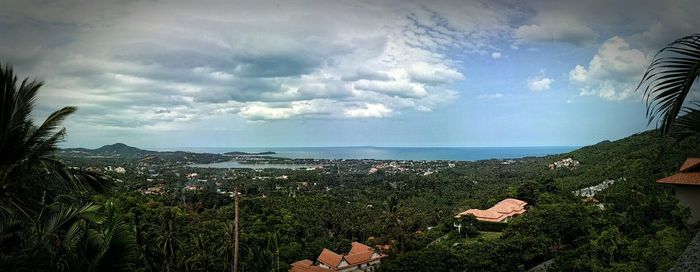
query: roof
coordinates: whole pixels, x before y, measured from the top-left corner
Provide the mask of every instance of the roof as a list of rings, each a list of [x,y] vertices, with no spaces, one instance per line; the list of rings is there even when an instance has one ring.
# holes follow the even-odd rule
[[[313,262],[311,260],[305,259],[293,263],[291,264],[292,268],[289,271],[296,272],[308,271],[308,270],[313,264]]]
[[[299,261],[298,261],[292,264],[291,266],[290,272],[329,272],[333,270],[328,269],[318,266],[314,266],[312,261],[307,259]]]
[[[683,164],[680,168],[680,172],[690,172],[696,170],[697,170],[698,166],[700,166],[700,158],[688,158]]]
[[[669,184],[690,185],[700,185],[700,169],[700,158],[688,158],[683,164],[680,168],[679,172],[673,175],[660,179],[655,182],[659,183]]]
[[[340,255],[330,250],[324,248],[318,258],[318,261],[322,264],[328,266],[328,268],[313,264],[313,262],[307,259],[293,263],[290,272],[322,272],[343,270],[351,267],[381,259],[386,256],[376,252],[373,248],[363,244],[355,242],[353,242],[350,252],[346,255]],[[343,267],[339,267],[342,263]],[[344,260],[347,264],[343,263]]]
[[[656,181],[658,183],[670,184],[689,185],[700,185],[700,172],[683,173],[681,172],[668,177],[663,178]]]
[[[351,265],[357,265],[359,264],[368,262],[372,260],[372,255],[375,253],[372,251],[367,251],[359,253],[351,254],[344,256],[345,260]]]
[[[511,198],[507,198],[499,202],[493,206],[488,209],[484,210],[476,209],[470,209],[459,214],[455,217],[459,217],[471,214],[475,216],[477,220],[483,221],[496,222],[501,222],[507,218],[516,215],[525,213],[525,206],[528,204],[524,201],[520,200]]]
[[[352,246],[350,252],[350,254],[352,254],[370,251],[371,252],[373,252],[373,249],[370,247],[360,243],[356,242],[352,242],[351,245]]]
[[[340,263],[342,259],[342,256],[332,251],[325,248],[324,248],[318,258],[319,262],[320,262],[332,268],[337,268]]]

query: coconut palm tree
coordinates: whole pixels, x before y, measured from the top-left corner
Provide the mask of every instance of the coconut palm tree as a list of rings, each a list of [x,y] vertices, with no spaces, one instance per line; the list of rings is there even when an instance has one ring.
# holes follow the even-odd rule
[[[700,76],[700,33],[678,39],[660,50],[656,55],[644,74],[644,75],[636,90],[643,90],[643,97],[647,110],[646,115],[650,123],[657,119],[657,126],[663,134],[671,134],[680,138],[686,137],[700,132],[700,104],[694,103],[684,106],[693,85]],[[677,117],[682,113],[682,117]]]
[[[113,203],[109,202],[102,206],[91,203],[81,203],[70,197],[62,196],[60,200],[43,206],[36,217],[23,212],[25,222],[29,222],[20,233],[20,238],[16,245],[6,252],[0,260],[0,266],[16,271],[24,270],[31,271],[132,271],[137,257],[137,246],[135,238],[129,227],[116,211]],[[104,206],[105,212],[101,211]]]
[[[11,270],[38,271],[132,271],[136,256],[136,241],[130,228],[116,211],[113,203],[108,202],[104,207],[90,203],[82,203],[69,195],[90,190],[102,191],[107,185],[106,180],[99,175],[67,167],[52,155],[65,135],[65,128],[59,128],[62,121],[77,109],[73,107],[65,107],[49,115],[43,123],[38,126],[34,124],[31,116],[37,93],[43,83],[35,80],[24,79],[19,84],[11,66],[0,64],[0,253],[0,267]]]
[[[43,195],[50,198],[62,193],[81,191],[88,189],[102,190],[105,186],[105,180],[98,175],[84,171],[68,168],[52,156],[54,152],[66,133],[65,128],[59,128],[65,118],[76,111],[76,107],[65,107],[49,115],[43,123],[37,126],[32,122],[32,112],[37,93],[43,84],[39,81],[26,79],[19,82],[11,66],[0,64],[0,155],[0,218],[5,218],[14,214],[19,206],[30,212],[34,212],[36,207]]]
[[[172,218],[161,217],[161,222],[164,223],[163,229],[157,234],[157,238],[159,249],[160,247],[160,252],[164,258],[163,263],[165,271],[171,271],[176,270],[177,263],[176,261],[182,251],[183,245],[182,241],[178,238],[178,234],[179,230],[176,228]]]

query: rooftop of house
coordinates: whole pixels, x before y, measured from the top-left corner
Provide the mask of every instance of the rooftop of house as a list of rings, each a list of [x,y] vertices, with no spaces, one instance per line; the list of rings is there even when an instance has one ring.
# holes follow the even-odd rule
[[[307,259],[305,259],[291,264],[292,268],[288,271],[293,272],[328,272],[332,271],[332,270],[318,266],[314,266],[312,261]]]
[[[295,272],[309,272],[334,271],[371,262],[382,258],[386,256],[377,252],[372,248],[361,243],[353,242],[350,252],[344,256],[324,248],[318,258],[319,265],[314,265],[312,261],[307,259],[293,263],[290,271]],[[327,268],[320,265],[322,265],[329,267]]]
[[[679,172],[673,175],[660,179],[655,182],[659,183],[669,184],[688,185],[700,185],[700,158],[688,158],[682,165],[679,170]]]
[[[477,209],[470,209],[456,215],[457,218],[471,214],[475,216],[477,220],[483,221],[494,222],[502,222],[507,218],[515,215],[522,214],[526,211],[524,207],[528,204],[524,201],[520,200],[511,198],[507,198],[499,202],[493,206],[485,210]]]
[[[318,257],[318,261],[332,268],[337,268],[340,264],[343,258],[343,256],[336,253],[328,249],[324,248],[321,253]]]

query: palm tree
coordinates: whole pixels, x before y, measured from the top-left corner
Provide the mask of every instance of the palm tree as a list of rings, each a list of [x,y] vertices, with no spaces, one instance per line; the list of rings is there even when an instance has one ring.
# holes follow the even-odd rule
[[[280,261],[279,263],[280,253],[279,244],[280,246],[279,237],[279,232],[276,230],[268,234],[270,235],[268,241],[268,249],[272,254],[274,258],[270,262],[274,264],[274,271],[277,272],[279,271]]]
[[[396,195],[390,195],[384,203],[383,220],[383,224],[391,239],[398,239],[398,245],[399,249],[403,249],[403,238],[404,236],[403,231],[404,223],[402,217],[400,213],[398,199]]]
[[[65,137],[65,128],[59,128],[62,121],[69,115],[76,111],[76,107],[65,107],[50,114],[42,124],[37,126],[33,123],[31,115],[38,90],[44,84],[40,81],[25,79],[19,84],[11,66],[0,64],[0,155],[0,207],[0,218],[4,218],[14,215],[18,207],[28,208],[37,207],[41,197],[46,193],[49,198],[61,193],[79,191],[87,189],[102,190],[106,185],[105,180],[98,175],[84,171],[68,168],[52,156],[57,148],[57,144]]]
[[[662,49],[655,55],[654,59],[647,69],[636,90],[643,90],[643,97],[647,110],[646,115],[650,123],[657,119],[657,126],[663,134],[671,134],[680,138],[686,137],[700,132],[700,104],[694,103],[684,107],[685,101],[694,83],[700,76],[700,33],[678,39]],[[685,113],[679,118],[680,113]]]
[[[103,227],[97,230],[93,229],[88,232],[89,243],[93,255],[89,257],[90,262],[88,267],[88,271],[133,271],[133,266],[138,257],[138,246],[135,233],[131,231],[131,226],[124,221],[120,213],[116,211],[115,203],[111,202],[107,202],[104,206],[106,210],[106,218],[101,224]]]
[[[160,252],[164,258],[165,271],[171,271],[175,270],[176,262],[177,257],[179,252],[181,252],[183,243],[178,237],[178,230],[174,228],[174,223],[172,218],[168,218],[162,217],[161,220],[165,225],[161,231],[158,235],[156,239],[160,248]]]
[[[133,271],[137,254],[137,246],[135,238],[129,227],[116,211],[113,203],[109,202],[105,205],[105,213],[100,212],[102,206],[91,203],[81,203],[69,197],[62,196],[60,200],[43,206],[37,217],[24,213],[27,224],[22,234],[24,236],[17,250],[7,253],[7,258],[0,261],[0,266],[17,270],[40,271],[44,270],[65,271]]]
[[[113,203],[109,202],[104,206],[105,212],[100,211],[102,206],[78,201],[69,195],[88,190],[100,191],[108,185],[100,175],[67,167],[52,155],[65,135],[65,128],[59,128],[62,121],[77,109],[73,107],[65,107],[49,115],[41,125],[34,125],[31,114],[37,93],[43,83],[35,80],[24,79],[20,84],[10,65],[0,65],[0,251],[0,266],[11,270],[102,271],[132,271],[136,256],[136,241],[130,228],[116,211]]]

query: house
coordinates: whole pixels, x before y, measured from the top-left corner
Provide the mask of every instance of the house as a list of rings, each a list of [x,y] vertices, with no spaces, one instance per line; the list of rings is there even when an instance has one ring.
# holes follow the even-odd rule
[[[610,186],[615,183],[615,180],[606,180],[601,183],[596,185],[573,191],[571,192],[575,195],[579,197],[583,197],[590,198],[594,197],[597,193],[601,192],[606,189]]]
[[[688,222],[693,223],[700,221],[700,158],[688,158],[681,166],[678,173],[658,180],[655,182],[663,184],[671,184],[674,188],[675,194],[680,204],[690,208],[691,212],[691,217]]]
[[[565,158],[561,160],[548,165],[549,169],[552,170],[559,168],[567,167],[568,168],[575,168],[580,165],[580,162],[572,159],[573,158]]]
[[[341,255],[324,248],[317,259],[317,264],[310,260],[306,259],[293,263],[290,272],[310,272],[333,271],[340,271],[344,272],[349,271],[374,271],[376,267],[380,264],[382,258],[386,256],[372,248],[361,243],[353,242],[349,254]]]
[[[485,210],[475,209],[470,209],[460,213],[455,216],[455,218],[460,218],[471,214],[475,216],[477,220],[487,222],[506,223],[511,217],[525,213],[526,211],[525,206],[528,204],[524,201],[512,198],[508,198],[499,202],[493,206]],[[460,227],[455,222],[455,227]]]

